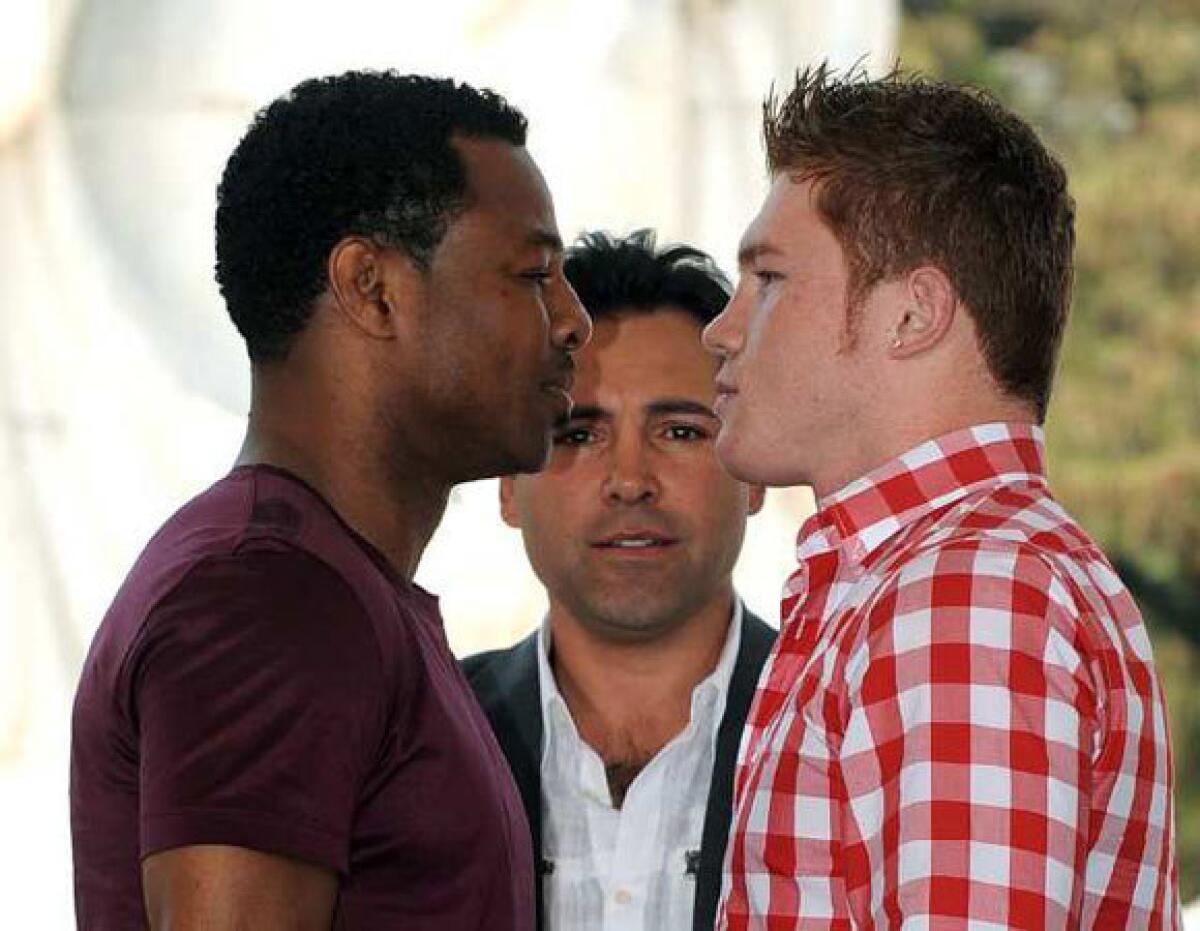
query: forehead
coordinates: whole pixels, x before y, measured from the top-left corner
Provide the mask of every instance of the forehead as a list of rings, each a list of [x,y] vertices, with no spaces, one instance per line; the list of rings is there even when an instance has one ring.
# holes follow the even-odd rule
[[[636,398],[640,402],[649,402],[658,397],[690,397],[708,404],[715,392],[714,376],[718,361],[704,349],[700,341],[702,326],[700,321],[682,309],[666,306],[649,312],[642,310],[619,312],[595,320],[592,341],[576,355],[577,375],[574,393],[578,402],[613,403],[623,398]]]
[[[743,265],[761,255],[777,254],[787,258],[806,256],[815,258],[842,257],[840,244],[819,213],[816,202],[818,187],[812,180],[797,180],[785,173],[780,173],[775,179],[761,208],[744,233],[739,248],[739,256]]]
[[[461,219],[480,218],[509,228],[509,232],[557,231],[552,198],[541,172],[526,149],[497,139],[477,139],[456,137],[452,143],[460,155],[466,174],[470,199],[467,210]]]

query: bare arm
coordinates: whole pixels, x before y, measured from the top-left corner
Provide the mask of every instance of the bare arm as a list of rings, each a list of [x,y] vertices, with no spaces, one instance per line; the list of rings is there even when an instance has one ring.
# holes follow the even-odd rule
[[[216,845],[193,845],[167,850],[147,857],[142,866],[145,903],[152,930],[161,931],[330,931],[337,892],[337,875],[328,868],[290,858],[234,846]]]

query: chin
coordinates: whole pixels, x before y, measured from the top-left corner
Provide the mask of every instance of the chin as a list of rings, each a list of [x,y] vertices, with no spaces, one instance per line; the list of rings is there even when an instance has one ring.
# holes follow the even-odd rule
[[[530,438],[519,448],[515,447],[509,451],[508,460],[508,466],[502,471],[497,471],[495,475],[508,475],[537,473],[543,470],[549,461],[552,446],[550,434],[543,431]]]
[[[724,428],[715,445],[716,455],[725,471],[739,481],[773,487],[790,487],[804,483],[794,463],[779,462],[779,439],[765,445],[764,449],[757,451],[749,444],[741,441],[741,436],[729,435]]]
[[[667,612],[648,609],[643,603],[623,611],[614,613],[611,605],[582,620],[594,635],[610,643],[636,644],[652,641],[680,626],[678,618]]]
[[[453,485],[504,476],[537,472],[543,469],[548,460],[551,446],[549,437],[540,435],[535,438],[525,437],[522,442],[516,442],[511,438],[498,438],[486,443],[481,442],[471,447],[462,449],[461,454],[448,464]]]
[[[766,483],[761,474],[763,463],[762,457],[756,458],[748,452],[744,443],[739,442],[741,436],[733,434],[726,426],[722,428],[715,445],[715,451],[718,459],[723,467],[733,478],[750,483]]]

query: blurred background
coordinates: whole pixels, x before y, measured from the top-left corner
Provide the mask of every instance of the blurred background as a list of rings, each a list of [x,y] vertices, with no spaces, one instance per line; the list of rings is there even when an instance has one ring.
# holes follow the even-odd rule
[[[70,703],[83,655],[108,602],[147,537],[176,507],[227,471],[240,442],[249,393],[245,355],[212,283],[214,188],[224,161],[254,110],[305,77],[361,66],[447,74],[501,91],[531,118],[530,146],[553,190],[564,236],[600,226],[621,233],[643,225],[704,248],[731,270],[736,242],[766,189],[758,132],[760,101],[772,82],[785,83],[797,65],[822,60],[881,73],[893,64],[987,87],[1033,122],[1068,165],[1079,210],[1078,291],[1049,428],[1052,478],[1060,496],[1112,554],[1150,622],[1170,711],[1177,767],[1180,880],[1185,902],[1200,898],[1200,178],[1200,0],[442,0],[438,3],[356,0],[311,7],[278,0],[8,0],[0,9],[0,928],[73,927],[66,785]],[[510,643],[539,622],[545,601],[526,565],[519,536],[499,522],[494,481],[458,488],[417,579],[442,598],[450,641],[459,654]],[[773,492],[751,528],[737,573],[739,588],[757,612],[773,617],[795,534],[812,500],[800,489]]]

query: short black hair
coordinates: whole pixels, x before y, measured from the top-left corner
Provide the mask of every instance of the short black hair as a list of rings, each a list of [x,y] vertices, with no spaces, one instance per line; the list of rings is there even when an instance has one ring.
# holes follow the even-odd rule
[[[764,132],[769,172],[815,183],[817,209],[842,246],[849,268],[851,297],[848,321],[853,324],[856,308],[871,288],[927,262],[936,265],[950,278],[972,316],[989,370],[1002,389],[1034,408],[1040,421],[1046,415],[1057,357],[1068,315],[1073,281],[1074,207],[1063,166],[1043,145],[1032,128],[986,92],[893,72],[874,81],[858,70],[839,76],[823,65],[798,72],[794,86],[782,99],[772,94],[764,105]]]
[[[372,71],[356,71],[306,81],[258,112],[229,159],[217,191],[216,232],[216,277],[233,321],[245,340],[253,362],[284,359],[294,337],[306,326],[316,298],[327,287],[326,262],[333,247],[348,235],[360,235],[403,251],[419,268],[426,270],[452,219],[468,206],[467,174],[451,137],[499,139],[520,147],[525,144],[527,120],[499,95],[448,79]]]
[[[705,326],[719,315],[729,300],[732,290],[730,281],[709,255],[694,247],[678,244],[656,249],[656,233],[650,229],[639,229],[621,239],[601,230],[582,233],[567,251],[564,263],[564,273],[594,321],[621,311],[650,312],[665,306],[681,308]]]

